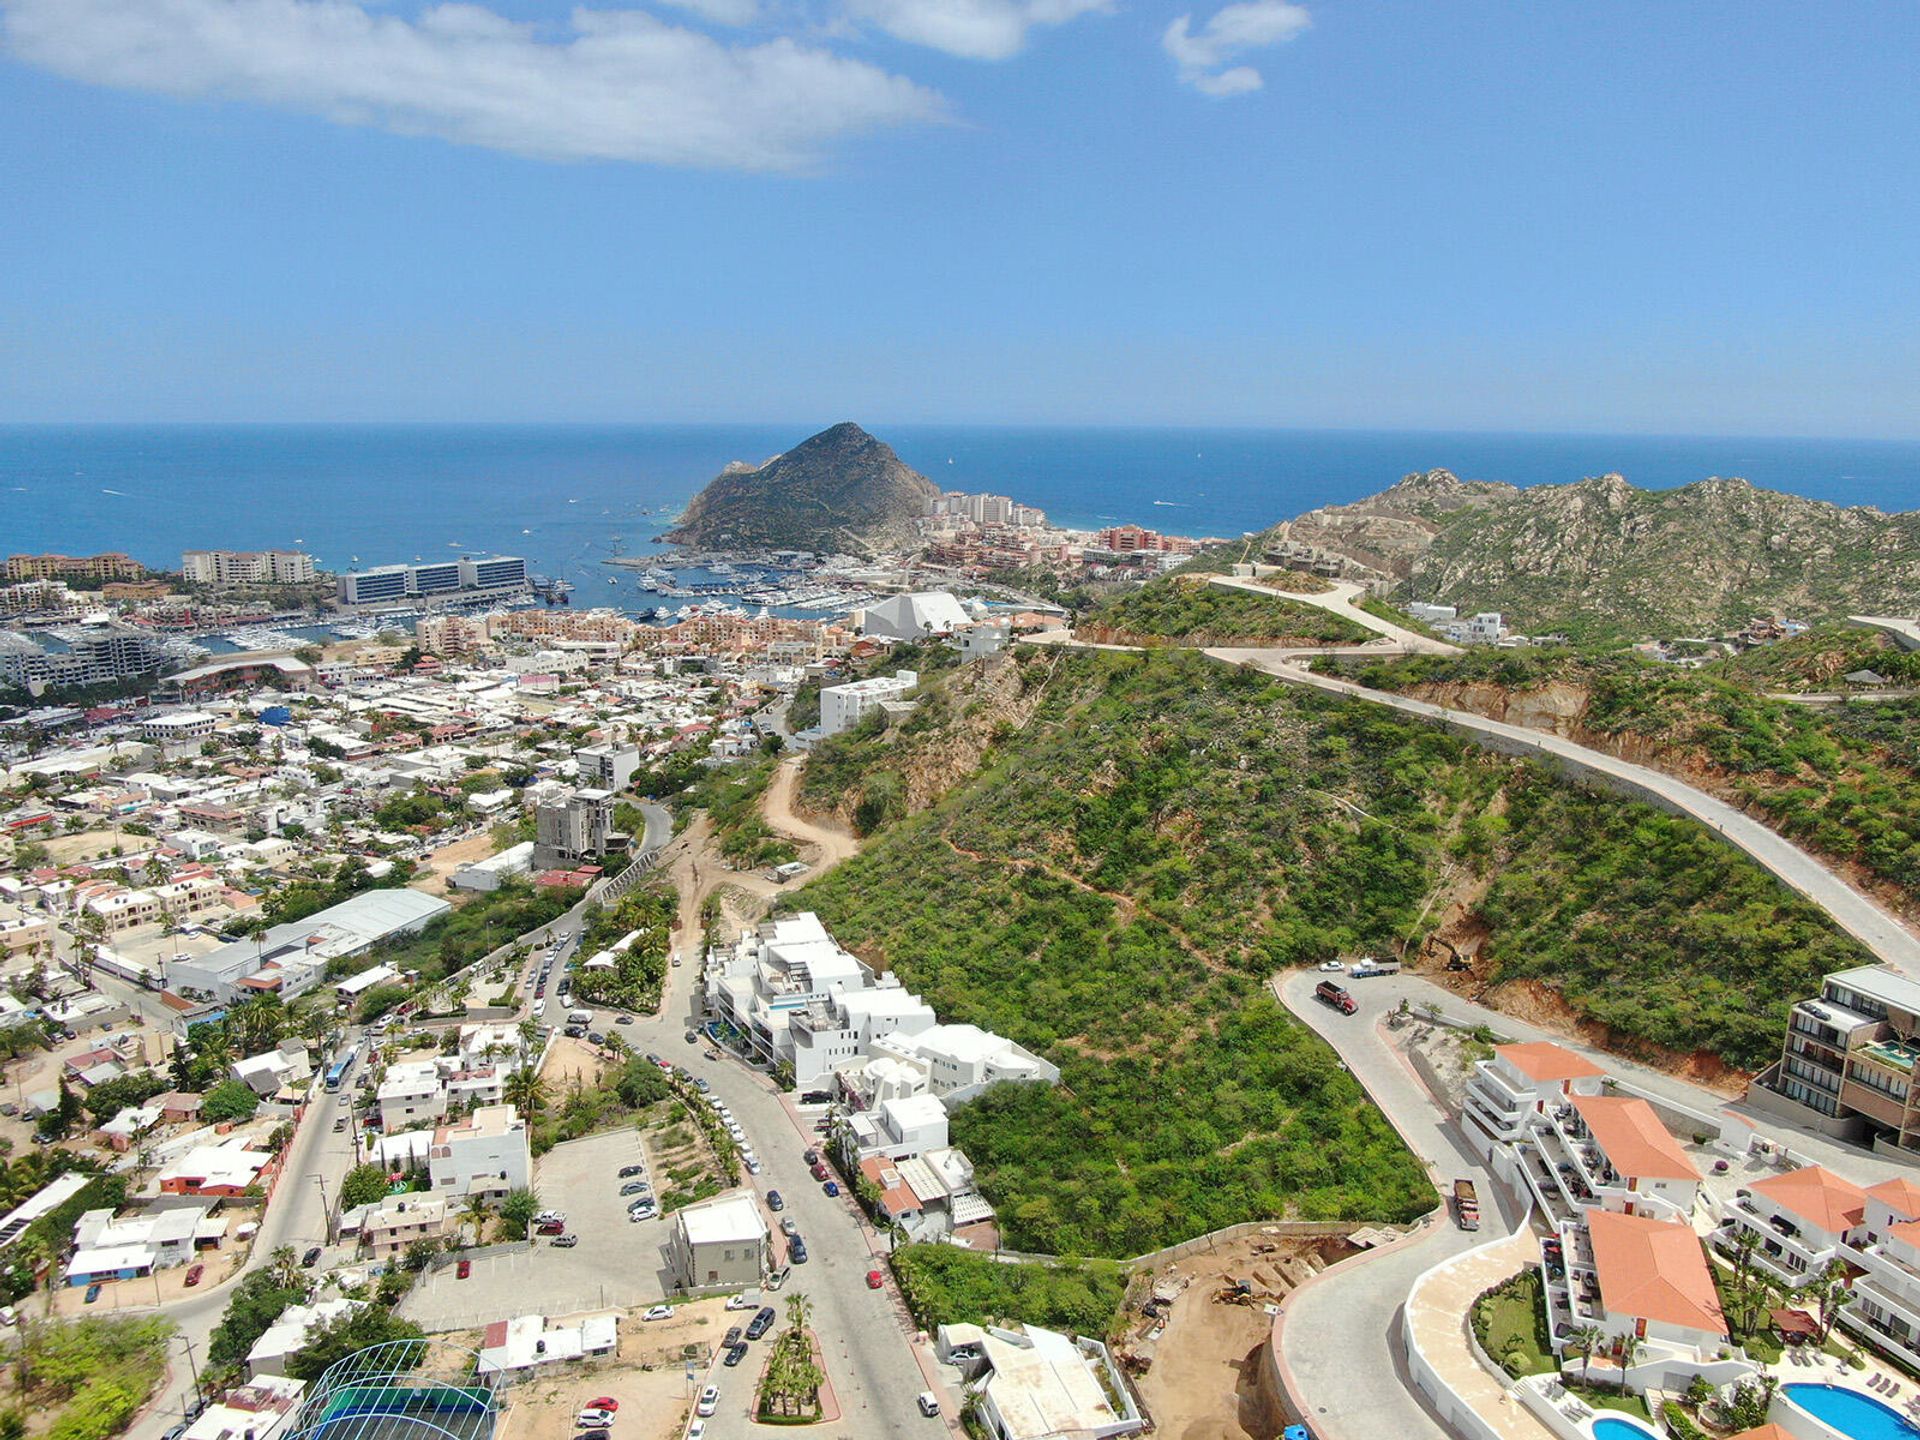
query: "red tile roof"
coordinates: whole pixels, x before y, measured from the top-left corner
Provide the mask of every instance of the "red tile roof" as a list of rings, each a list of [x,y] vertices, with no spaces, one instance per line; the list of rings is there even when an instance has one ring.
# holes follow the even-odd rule
[[[1699,1330],[1724,1337],[1728,1332],[1717,1293],[1696,1233],[1686,1225],[1608,1211],[1588,1211],[1587,1222],[1603,1304],[1609,1312]]]
[[[1748,1188],[1827,1234],[1838,1235],[1861,1221],[1867,1196],[1866,1191],[1821,1166],[1813,1165],[1764,1179]]]

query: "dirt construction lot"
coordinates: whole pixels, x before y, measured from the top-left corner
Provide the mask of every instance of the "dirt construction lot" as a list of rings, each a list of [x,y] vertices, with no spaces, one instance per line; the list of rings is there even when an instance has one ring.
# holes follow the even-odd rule
[[[1272,1322],[1267,1293],[1256,1294],[1251,1303],[1231,1303],[1217,1298],[1232,1280],[1252,1280],[1260,1292],[1282,1292],[1327,1262],[1321,1251],[1336,1257],[1349,1251],[1343,1240],[1302,1241],[1255,1236],[1225,1244],[1155,1271],[1155,1283],[1185,1283],[1166,1318],[1164,1332],[1147,1346],[1153,1358],[1149,1370],[1133,1376],[1160,1435],[1176,1440],[1257,1440],[1277,1433],[1282,1422],[1272,1413],[1260,1382],[1261,1356]],[[1129,1313],[1130,1337],[1140,1337],[1152,1321]]]
[[[435,851],[425,857],[409,887],[434,895],[447,896],[449,879],[461,865],[485,859],[496,853],[491,833],[483,830],[479,834],[467,837]],[[459,895],[471,894],[463,891]]]

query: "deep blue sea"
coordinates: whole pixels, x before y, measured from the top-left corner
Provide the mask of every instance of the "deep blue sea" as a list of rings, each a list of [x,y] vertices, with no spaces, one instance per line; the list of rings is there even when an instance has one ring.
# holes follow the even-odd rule
[[[218,427],[0,427],[0,552],[123,550],[152,565],[176,568],[184,548],[304,547],[330,570],[490,551],[526,555],[534,572],[569,578],[582,588],[575,604],[618,603],[629,582],[609,588],[607,555],[654,553],[653,536],[730,459],[761,460],[806,438],[806,426],[240,426]],[[1384,488],[1409,471],[1445,466],[1466,477],[1533,485],[1616,471],[1642,487],[1666,488],[1713,475],[1739,475],[1765,487],[1891,511],[1920,508],[1920,443],[1798,439],[1326,431],[963,428],[877,425],[869,427],[943,488],[996,491],[1044,508],[1056,522],[1080,528],[1126,520],[1177,533],[1230,536]]]

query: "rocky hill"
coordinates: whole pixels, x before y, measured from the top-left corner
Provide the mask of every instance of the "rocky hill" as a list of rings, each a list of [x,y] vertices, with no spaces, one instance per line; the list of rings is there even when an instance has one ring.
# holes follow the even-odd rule
[[[1617,475],[1525,489],[1488,482],[1468,482],[1440,470],[1408,477],[1383,493],[1352,504],[1311,511],[1275,531],[1277,537],[1336,551],[1391,582],[1394,598],[1437,600],[1467,612],[1496,608],[1526,632],[1563,631],[1581,640],[1721,632],[1757,615],[1781,614],[1815,621],[1854,612],[1911,613],[1920,602],[1920,511],[1891,515],[1866,507],[1849,508],[1756,488],[1744,480],[1712,478],[1672,490],[1639,490]]]
[[[851,422],[843,421],[756,467],[735,461],[701,491],[665,540],[702,549],[735,550],[785,548],[858,554],[912,546],[916,540],[913,522],[940,492],[933,483],[904,464],[891,448]]]

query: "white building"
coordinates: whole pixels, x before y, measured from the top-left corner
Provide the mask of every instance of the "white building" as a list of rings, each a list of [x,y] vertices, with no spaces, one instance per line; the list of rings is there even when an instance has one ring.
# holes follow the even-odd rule
[[[116,1272],[130,1252],[138,1252],[138,1274],[190,1263],[202,1248],[216,1246],[226,1231],[226,1221],[210,1218],[206,1211],[191,1205],[116,1219],[112,1209],[88,1210],[74,1224],[75,1247],[67,1268],[69,1285],[92,1283],[95,1278]]]
[[[919,685],[918,672],[901,670],[890,676],[877,676],[823,688],[820,695],[821,713],[819,729],[822,736],[831,736],[853,728],[864,715],[886,703],[904,700],[905,696]]]
[[[376,1092],[382,1128],[390,1133],[423,1123],[437,1123],[447,1112],[447,1090],[438,1060],[418,1060],[395,1063],[389,1066]]]
[[[347,1299],[322,1300],[310,1305],[292,1305],[287,1308],[251,1348],[246,1358],[249,1377],[283,1374],[289,1361],[321,1330],[363,1307],[365,1302]]]
[[[758,1284],[767,1270],[769,1233],[755,1194],[740,1189],[675,1211],[668,1245],[669,1263],[677,1287],[687,1291],[733,1288]]]
[[[1740,1188],[1714,1239],[1724,1249],[1731,1249],[1735,1236],[1745,1231],[1754,1237],[1753,1261],[1787,1286],[1796,1288],[1819,1278],[1833,1261],[1840,1258],[1848,1236],[1862,1224],[1868,1201],[1867,1191],[1817,1164],[1776,1175]]]
[[[641,764],[639,747],[632,745],[605,743],[574,751],[581,783],[616,792],[627,789]]]
[[[528,841],[512,846],[491,857],[462,865],[454,872],[449,883],[456,888],[483,892],[497,889],[507,879],[527,873],[532,863],[535,847],[534,842]]]
[[[396,935],[417,932],[453,909],[447,901],[413,889],[371,889],[299,921],[278,925],[259,935],[235,941],[201,957],[177,956],[166,963],[166,988],[187,998],[208,998],[225,1002],[268,991],[290,1000],[319,982],[330,959],[353,957]]]
[[[1575,1294],[1576,1321],[1597,1326],[1617,1348],[1636,1338],[1646,1350],[1677,1360],[1701,1362],[1728,1346],[1728,1329],[1698,1235],[1687,1224],[1604,1210],[1591,1210],[1586,1217],[1584,1252],[1578,1244],[1567,1256],[1569,1276],[1580,1287],[1590,1275],[1597,1286],[1591,1300]]]
[[[903,1077],[889,1094],[930,1093],[965,1098],[999,1079],[1057,1082],[1058,1069],[1010,1041],[968,1025],[940,1026],[932,1008],[890,974],[876,976],[864,963],[835,943],[810,911],[763,924],[728,948],[710,952],[706,980],[709,1009],[738,1030],[749,1049],[770,1066],[791,1068],[794,1088],[805,1091],[828,1087],[843,1075],[848,1089],[863,1095],[870,1061],[884,1057],[925,1078],[920,1084]]]
[[[1521,1138],[1531,1124],[1540,1122],[1552,1107],[1562,1105],[1574,1094],[1598,1095],[1605,1072],[1583,1056],[1549,1041],[1495,1046],[1493,1059],[1478,1061],[1465,1089],[1465,1115],[1495,1141],[1510,1143]]]
[[[921,640],[933,636],[944,636],[970,626],[972,619],[957,599],[949,592],[933,591],[899,595],[869,606],[860,617],[861,634],[871,638],[901,641]]]
[[[550,1326],[542,1315],[525,1315],[489,1324],[484,1333],[476,1370],[479,1375],[524,1375],[543,1365],[614,1354],[618,1343],[618,1315],[612,1314],[586,1316],[573,1326]]]
[[[429,1157],[429,1171],[434,1190],[453,1197],[502,1196],[514,1189],[528,1188],[531,1183],[531,1158],[527,1126],[511,1105],[487,1105],[476,1110],[465,1122],[436,1129]]]
[[[248,1384],[229,1391],[223,1399],[207,1407],[186,1430],[179,1440],[272,1440],[283,1431],[296,1410],[306,1382],[279,1375],[262,1373],[255,1376]]]
[[[1147,1423],[1105,1346],[1095,1339],[1079,1339],[1028,1324],[1015,1331],[986,1327],[956,1355],[950,1342],[948,1354],[973,1372],[967,1388],[977,1396],[976,1415],[987,1433],[999,1440],[1099,1440],[1144,1431]],[[944,1327],[950,1341],[957,1327]]]
[[[164,744],[171,744],[201,741],[213,737],[218,722],[216,716],[202,711],[177,711],[149,716],[141,722],[140,733],[142,738]]]

